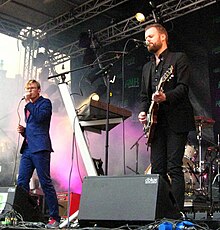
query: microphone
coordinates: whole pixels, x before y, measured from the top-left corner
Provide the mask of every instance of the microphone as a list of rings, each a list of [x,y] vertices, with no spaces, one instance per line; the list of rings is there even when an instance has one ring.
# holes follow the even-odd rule
[[[106,72],[107,71],[112,67],[113,67],[113,63],[111,63],[109,64],[100,70],[94,75],[97,76],[101,74]]]
[[[135,43],[140,44],[146,47],[148,47],[149,46],[149,42],[145,41],[142,41],[137,39],[133,39],[133,40]]]
[[[25,99],[27,95],[28,96],[31,95],[29,94],[31,93],[25,93],[21,99],[21,101]]]

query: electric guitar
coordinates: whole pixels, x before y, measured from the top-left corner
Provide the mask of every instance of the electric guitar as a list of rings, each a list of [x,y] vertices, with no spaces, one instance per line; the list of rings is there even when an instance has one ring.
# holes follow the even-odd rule
[[[157,114],[159,107],[159,103],[155,102],[156,101],[151,101],[151,104],[148,111],[147,116],[146,124],[144,124],[144,132],[147,139],[147,143],[145,143],[149,146],[151,145],[154,133],[155,127],[157,123]],[[168,81],[174,76],[173,73],[173,66],[171,65],[163,75],[160,79],[160,80],[157,87],[157,91],[162,91],[162,89],[166,81]]]

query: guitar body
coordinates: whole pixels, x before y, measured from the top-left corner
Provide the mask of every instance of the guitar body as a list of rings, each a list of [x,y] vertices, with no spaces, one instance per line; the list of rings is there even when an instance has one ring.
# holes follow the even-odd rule
[[[147,143],[146,143],[149,147],[151,144],[153,139],[156,123],[157,125],[157,115],[159,107],[159,103],[157,103],[154,101],[152,101],[147,114],[147,120],[145,125],[144,126],[144,132],[147,139]],[[173,66],[171,65],[161,78],[157,87],[157,91],[161,91],[163,86],[165,82],[170,80],[174,75],[172,74],[173,72]]]
[[[149,146],[151,145],[153,138],[155,129],[157,122],[157,115],[159,107],[159,104],[155,102],[152,102],[152,106],[150,108],[152,109],[149,109],[147,116],[147,122],[144,126],[144,132],[147,139],[146,145],[147,144]]]

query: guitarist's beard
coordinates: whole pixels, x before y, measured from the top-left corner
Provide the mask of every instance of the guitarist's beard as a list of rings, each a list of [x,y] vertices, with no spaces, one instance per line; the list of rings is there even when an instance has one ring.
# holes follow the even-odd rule
[[[149,44],[147,47],[149,52],[154,54],[158,52],[162,47],[162,43],[159,41],[160,42],[150,43]]]

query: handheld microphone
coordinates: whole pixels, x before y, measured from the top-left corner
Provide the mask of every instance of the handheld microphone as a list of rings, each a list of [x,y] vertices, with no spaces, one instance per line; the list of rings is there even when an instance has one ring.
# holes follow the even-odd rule
[[[21,99],[21,101],[25,99],[27,95],[28,96],[31,95],[29,94],[31,93],[25,93]]]
[[[149,42],[147,41],[142,41],[137,39],[133,39],[134,42],[138,44],[145,45],[143,46],[148,47],[149,46]]]

